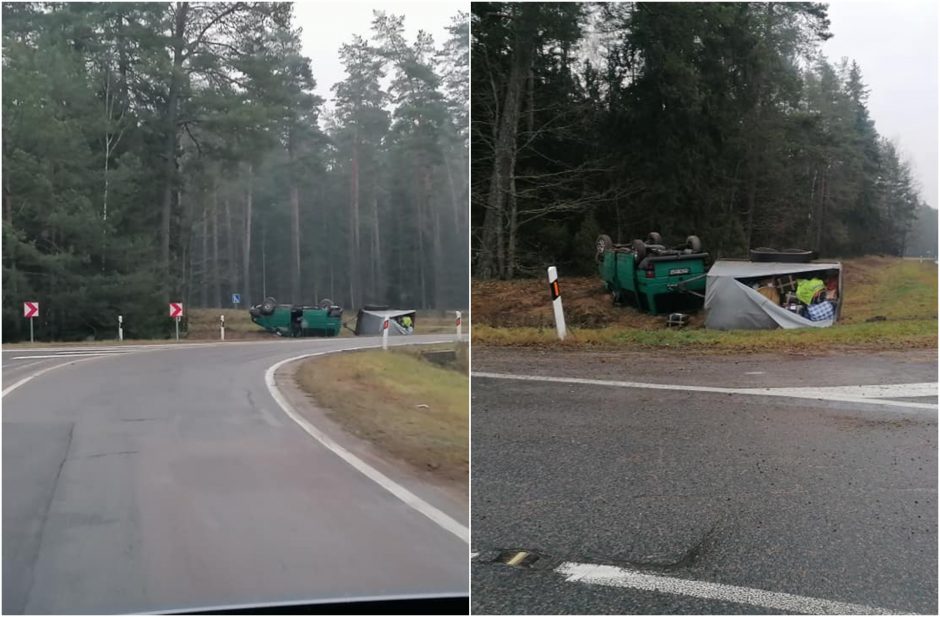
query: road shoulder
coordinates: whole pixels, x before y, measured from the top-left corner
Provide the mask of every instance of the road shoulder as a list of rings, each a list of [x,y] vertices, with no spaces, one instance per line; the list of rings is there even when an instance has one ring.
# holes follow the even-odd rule
[[[465,522],[469,520],[469,495],[437,480],[431,472],[423,473],[403,461],[392,459],[375,445],[348,432],[338,423],[330,418],[327,412],[315,403],[295,382],[294,375],[298,368],[306,359],[300,359],[288,363],[278,369],[274,377],[277,388],[293,408],[307,420],[343,447],[382,473],[457,520]]]

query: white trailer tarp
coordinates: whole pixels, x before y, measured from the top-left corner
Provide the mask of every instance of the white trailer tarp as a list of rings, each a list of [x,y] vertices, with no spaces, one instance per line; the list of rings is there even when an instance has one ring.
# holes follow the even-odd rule
[[[762,329],[814,327],[828,327],[834,324],[834,319],[813,321],[779,306],[740,280],[747,279],[769,278],[784,275],[791,275],[801,278],[809,278],[811,274],[818,278],[824,278],[830,271],[837,271],[839,280],[836,318],[838,318],[842,295],[842,268],[839,262],[782,263],[718,260],[707,273],[705,305],[706,313],[705,327],[719,330],[742,329]]]
[[[359,311],[355,333],[358,335],[381,335],[385,318],[389,319],[389,335],[408,335],[412,333],[403,327],[396,319],[408,315],[414,322],[416,315],[416,310],[366,310],[364,309]]]

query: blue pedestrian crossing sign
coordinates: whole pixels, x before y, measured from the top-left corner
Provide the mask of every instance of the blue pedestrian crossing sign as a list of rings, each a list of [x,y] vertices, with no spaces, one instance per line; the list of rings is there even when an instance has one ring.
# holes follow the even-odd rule
[[[240,294],[236,293],[232,293],[232,303],[235,304],[239,304],[241,299]]]

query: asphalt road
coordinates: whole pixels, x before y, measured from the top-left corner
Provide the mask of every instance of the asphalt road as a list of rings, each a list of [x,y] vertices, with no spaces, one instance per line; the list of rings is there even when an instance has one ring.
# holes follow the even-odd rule
[[[467,591],[467,543],[397,498],[307,434],[277,406],[265,383],[265,371],[280,360],[306,353],[347,348],[377,341],[360,339],[317,339],[152,348],[3,350],[3,613],[119,613],[335,598]],[[465,525],[468,514],[445,499],[436,505]],[[442,339],[430,336],[391,341],[409,343]]]
[[[878,609],[889,612],[937,614],[937,351],[816,357],[728,356],[685,357],[679,354],[555,353],[477,348],[473,352],[471,606],[476,614],[546,614],[791,613]],[[829,400],[702,391],[698,387],[755,388],[828,388]],[[480,373],[516,376],[578,378],[693,387],[689,390],[481,377]],[[901,387],[868,402],[837,400],[851,385],[934,383],[909,390]],[[502,563],[516,556],[516,566]]]

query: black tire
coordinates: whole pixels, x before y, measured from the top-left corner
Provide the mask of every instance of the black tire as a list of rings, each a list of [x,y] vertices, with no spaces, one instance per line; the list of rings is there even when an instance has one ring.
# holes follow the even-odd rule
[[[596,252],[595,257],[598,262],[602,261],[604,254],[613,248],[613,244],[611,239],[607,234],[602,234],[596,239],[595,246]]]
[[[639,239],[635,239],[632,244],[633,249],[635,254],[635,263],[638,264],[646,257],[647,251],[646,243]]]
[[[277,305],[276,300],[272,297],[267,297],[261,305],[261,309],[260,311],[262,315],[271,315],[275,310]]]
[[[319,303],[319,308],[323,310],[328,310],[333,304],[332,300],[331,300],[327,298],[323,298]]]
[[[648,244],[662,245],[663,244],[662,240],[662,236],[657,232],[649,232],[646,242]]]
[[[702,249],[702,244],[700,239],[696,235],[692,235],[687,238],[686,242],[687,246],[693,253],[699,253]]]

